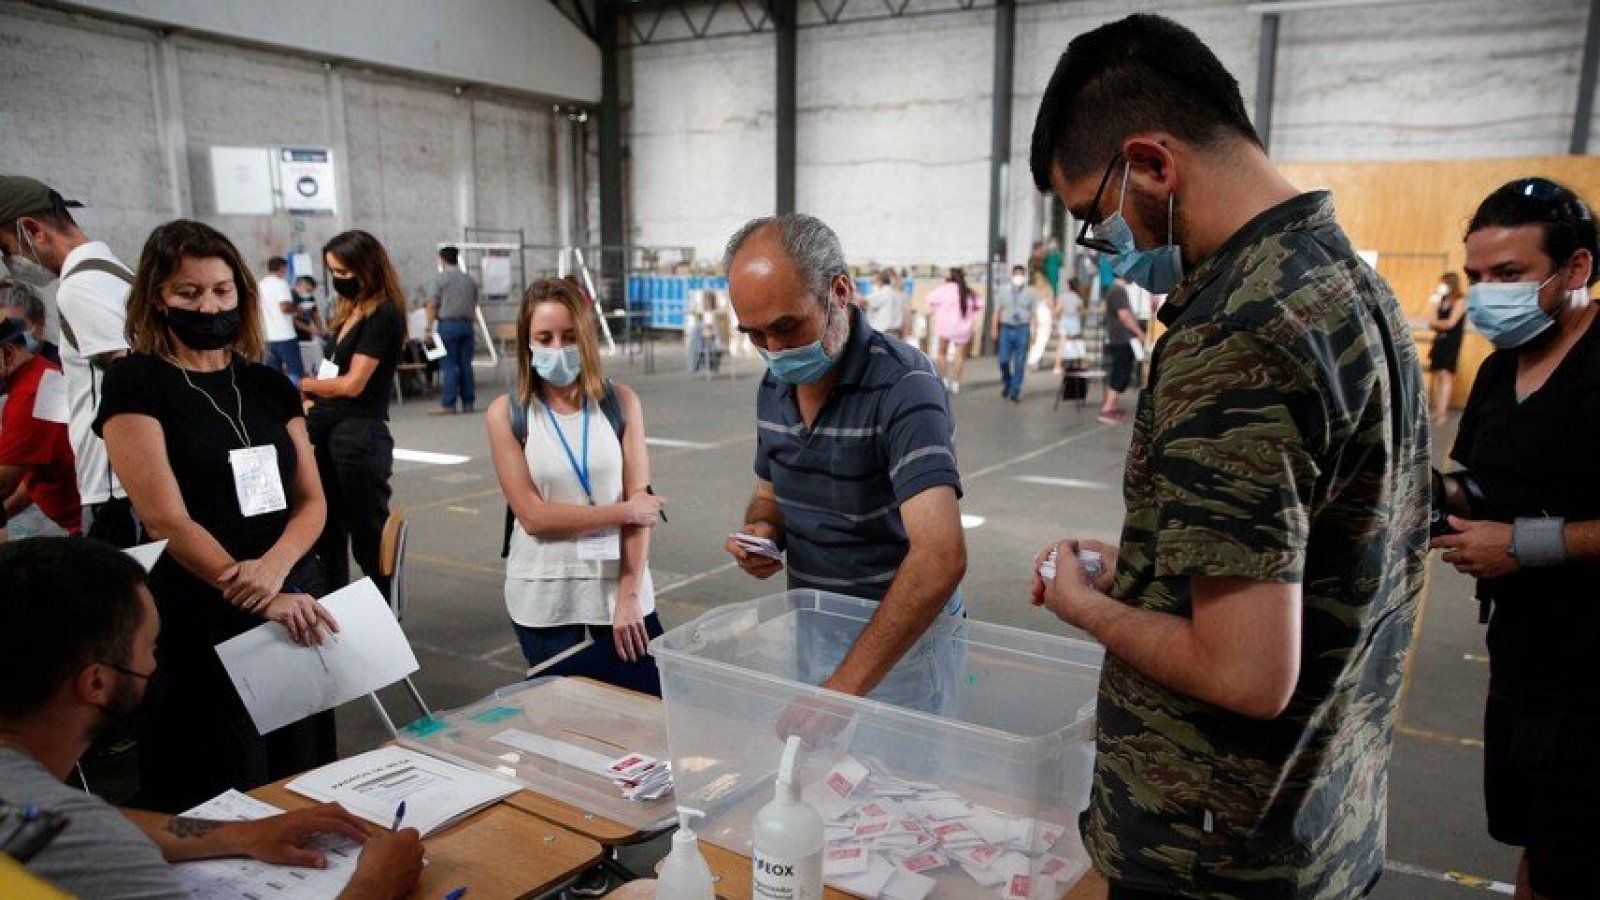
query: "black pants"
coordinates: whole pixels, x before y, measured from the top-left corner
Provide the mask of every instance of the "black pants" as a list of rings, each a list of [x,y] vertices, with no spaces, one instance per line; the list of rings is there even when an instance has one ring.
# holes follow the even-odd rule
[[[375,419],[348,418],[335,420],[314,420],[309,427],[327,507],[326,525],[314,548],[321,559],[330,591],[351,583],[348,559],[351,555],[384,596],[388,596],[389,578],[380,575],[378,563],[382,531],[388,517],[394,444],[386,422]]]

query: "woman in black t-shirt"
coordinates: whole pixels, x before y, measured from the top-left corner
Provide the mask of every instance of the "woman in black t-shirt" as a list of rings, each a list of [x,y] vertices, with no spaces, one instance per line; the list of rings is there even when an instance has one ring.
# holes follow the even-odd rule
[[[1447,420],[1455,373],[1463,340],[1466,299],[1460,285],[1459,276],[1454,272],[1445,272],[1441,279],[1439,300],[1434,319],[1428,323],[1434,334],[1430,355],[1429,370],[1431,374],[1430,397],[1433,407],[1431,421],[1435,424],[1442,424]]]
[[[300,391],[313,402],[307,421],[329,510],[324,530],[316,545],[331,585],[338,588],[350,582],[348,560],[351,555],[387,598],[390,580],[379,573],[378,556],[391,493],[393,442],[387,423],[391,384],[406,340],[404,295],[386,250],[371,234],[357,230],[338,234],[324,246],[324,257],[338,301],[330,325],[334,338],[331,360],[340,373],[332,378],[304,378]]]
[[[1444,562],[1475,578],[1492,611],[1487,632],[1490,676],[1485,718],[1484,786],[1489,833],[1498,841],[1525,848],[1516,894],[1553,898],[1593,897],[1592,849],[1600,840],[1600,780],[1594,777],[1594,761],[1600,753],[1600,609],[1595,586],[1600,577],[1600,470],[1593,461],[1600,436],[1600,317],[1590,298],[1600,246],[1595,219],[1586,203],[1566,187],[1536,176],[1507,183],[1484,199],[1468,226],[1465,247],[1469,318],[1496,348],[1478,372],[1450,455],[1480,488],[1471,519],[1450,518],[1455,533],[1434,539]]]
[[[287,378],[255,362],[263,349],[255,280],[228,239],[205,224],[179,220],[155,229],[143,251],[128,303],[129,356],[113,365],[105,377],[95,430],[104,437],[111,462],[150,537],[168,540],[166,552],[151,572],[150,587],[163,621],[158,645],[166,694],[140,738],[140,807],[176,813],[229,788],[249,789],[336,758],[332,713],[326,713],[262,736],[255,729],[213,646],[269,620],[281,623],[296,642],[313,645],[338,626],[314,597],[322,592],[322,575],[311,550],[323,524],[325,505],[298,399]]]

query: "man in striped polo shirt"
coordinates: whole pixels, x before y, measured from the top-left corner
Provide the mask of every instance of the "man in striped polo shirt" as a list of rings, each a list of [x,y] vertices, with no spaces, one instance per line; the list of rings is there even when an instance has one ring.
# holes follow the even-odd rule
[[[930,361],[921,352],[873,330],[857,306],[838,237],[823,222],[806,215],[788,214],[749,222],[729,242],[725,259],[739,330],[748,335],[769,365],[757,396],[756,486],[740,531],[769,539],[787,551],[788,586],[835,592],[880,602],[872,619],[820,684],[861,697],[874,690],[942,613],[962,613],[959,586],[967,565],[959,512],[960,489],[947,398]],[[785,564],[750,552],[730,537],[726,547],[748,573],[765,580]],[[876,696],[889,702],[929,704],[927,677],[920,677],[915,698],[886,683]]]

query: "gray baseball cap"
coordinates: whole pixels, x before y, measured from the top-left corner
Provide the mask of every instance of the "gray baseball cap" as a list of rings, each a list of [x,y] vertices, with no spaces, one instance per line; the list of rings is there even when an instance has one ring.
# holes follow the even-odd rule
[[[65,208],[81,208],[83,203],[73,200],[65,200],[60,193],[34,178],[16,175],[0,175],[0,223],[10,222],[20,217]]]

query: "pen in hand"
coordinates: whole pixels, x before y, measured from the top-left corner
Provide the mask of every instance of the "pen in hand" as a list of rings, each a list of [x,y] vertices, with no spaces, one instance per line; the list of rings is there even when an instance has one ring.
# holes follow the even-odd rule
[[[406,803],[403,799],[398,805],[390,831],[399,831],[402,821],[406,811]]]
[[[657,512],[663,523],[669,522],[663,508]],[[653,489],[653,485],[647,485],[645,489],[647,493],[653,496],[656,494]]]

